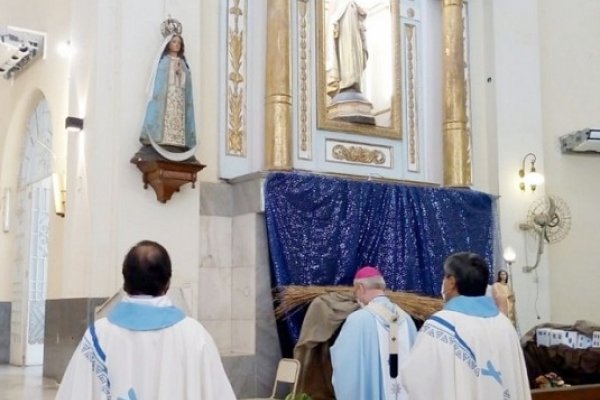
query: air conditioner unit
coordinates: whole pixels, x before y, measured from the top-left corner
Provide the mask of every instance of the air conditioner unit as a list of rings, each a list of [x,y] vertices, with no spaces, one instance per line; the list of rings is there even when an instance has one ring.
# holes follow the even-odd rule
[[[5,79],[9,79],[17,75],[22,71],[33,61],[43,56],[45,37],[43,33],[12,27],[4,27],[0,26],[0,73]]]
[[[600,153],[600,129],[584,129],[570,134],[564,135],[560,137],[561,149],[563,153],[571,153],[594,152]]]

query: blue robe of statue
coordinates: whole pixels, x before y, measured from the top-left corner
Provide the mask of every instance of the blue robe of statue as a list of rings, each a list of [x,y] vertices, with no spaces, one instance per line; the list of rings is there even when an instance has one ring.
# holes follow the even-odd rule
[[[164,55],[159,61],[154,82],[152,96],[148,103],[139,140],[145,145],[149,144],[148,135],[157,143],[161,145],[173,145],[190,149],[196,145],[196,135],[192,91],[191,75],[187,63],[183,60]],[[175,65],[179,65],[179,73],[175,72]]]

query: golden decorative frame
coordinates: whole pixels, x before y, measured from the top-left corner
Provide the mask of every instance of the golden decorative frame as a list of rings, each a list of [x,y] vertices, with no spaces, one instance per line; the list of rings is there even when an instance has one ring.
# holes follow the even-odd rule
[[[327,105],[329,96],[326,92],[326,73],[325,68],[326,52],[326,5],[324,0],[315,1],[317,53],[316,65],[317,83],[317,124],[319,129],[333,131],[339,131],[396,139],[402,139],[402,91],[400,21],[399,0],[390,0],[390,9],[392,44],[390,51],[393,53],[391,58],[393,63],[392,70],[391,84],[393,88],[391,100],[391,126],[387,127],[333,120],[327,117]]]

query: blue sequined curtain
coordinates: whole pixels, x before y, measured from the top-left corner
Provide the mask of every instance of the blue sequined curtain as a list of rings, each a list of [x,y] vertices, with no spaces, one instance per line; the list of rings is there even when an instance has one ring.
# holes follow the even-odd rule
[[[264,188],[266,220],[274,286],[297,285],[351,285],[354,274],[358,267],[367,264],[378,266],[391,290],[413,291],[429,295],[439,295],[441,285],[443,260],[450,254],[460,251],[471,251],[481,254],[491,266],[494,262],[495,240],[493,196],[466,189],[433,188],[349,180],[337,178],[293,173],[274,173],[267,177]],[[292,341],[297,342],[302,314],[286,320]]]

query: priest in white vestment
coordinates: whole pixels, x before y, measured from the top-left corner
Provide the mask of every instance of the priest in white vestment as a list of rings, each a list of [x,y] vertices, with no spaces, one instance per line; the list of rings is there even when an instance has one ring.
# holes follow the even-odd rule
[[[443,310],[436,313],[426,321],[417,336],[417,340],[407,360],[401,369],[402,382],[410,400],[529,400],[531,396],[523,353],[517,333],[510,320],[500,312],[491,297],[485,295],[489,277],[489,269],[482,257],[476,254],[463,252],[452,255],[445,261],[442,294],[446,303]]]
[[[109,313],[107,318],[102,318],[92,323],[85,333],[68,366],[57,394],[56,400],[227,400],[236,398],[224,370],[216,345],[209,334],[198,321],[188,317],[165,296],[171,277],[171,262],[167,252],[158,242],[142,241],[130,250],[123,262],[124,289],[127,294]]]
[[[416,336],[416,327],[410,316],[385,296],[385,280],[375,267],[365,266],[357,272],[354,279],[355,296],[361,308],[348,316],[331,350],[333,373],[332,381],[337,400],[406,400],[400,383],[399,368],[408,355]]]

